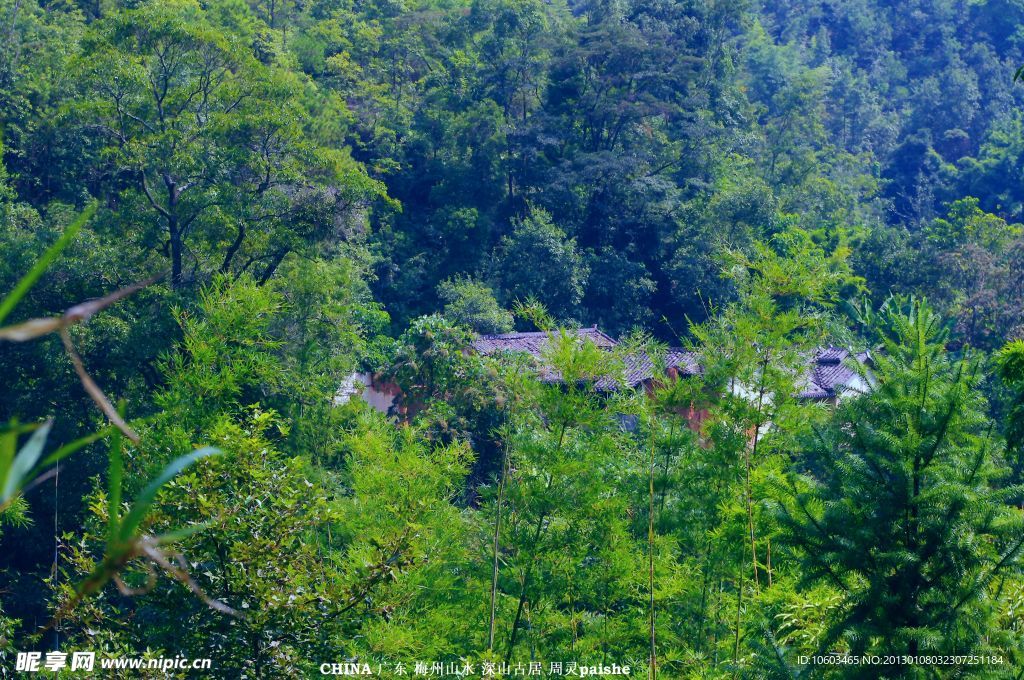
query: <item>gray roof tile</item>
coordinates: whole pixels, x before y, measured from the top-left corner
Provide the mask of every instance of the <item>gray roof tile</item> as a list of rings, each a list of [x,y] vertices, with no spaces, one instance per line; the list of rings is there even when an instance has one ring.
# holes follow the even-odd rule
[[[805,399],[831,399],[840,396],[859,375],[853,362],[864,364],[870,361],[869,353],[854,354],[843,348],[829,346],[819,350],[809,364],[798,397]],[[477,336],[472,347],[481,354],[490,355],[502,352],[524,352],[541,361],[551,337],[547,332],[528,332]],[[655,378],[655,366],[650,357],[643,352],[624,357],[624,380],[629,387],[635,387]],[[697,354],[681,348],[668,348],[663,358],[665,371],[675,370],[681,376],[693,376],[701,372]],[[589,340],[602,349],[612,349],[619,343],[594,326],[575,331],[581,340]],[[598,381],[595,387],[603,391],[613,391],[619,387],[618,379],[607,377]],[[542,365],[541,378],[547,381],[556,382],[561,378],[554,372]]]
[[[503,351],[526,352],[539,359],[550,341],[550,334],[546,332],[526,332],[524,333],[514,333],[487,335],[478,336],[473,343],[473,347],[477,352],[487,355]],[[602,349],[609,349],[616,346],[618,342],[595,327],[577,329],[577,334],[581,340],[589,340]]]

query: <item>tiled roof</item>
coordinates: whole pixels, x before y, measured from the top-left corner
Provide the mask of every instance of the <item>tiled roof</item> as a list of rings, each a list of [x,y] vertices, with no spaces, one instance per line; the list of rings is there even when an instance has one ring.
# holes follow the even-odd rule
[[[843,348],[830,346],[821,349],[810,362],[798,396],[804,399],[831,399],[841,396],[860,376],[852,365],[853,361],[864,364],[870,361],[869,353],[854,354]],[[481,354],[490,355],[505,351],[527,353],[540,360],[550,341],[550,335],[545,332],[530,332],[477,336],[472,347]],[[655,378],[655,365],[646,353],[637,353],[624,358],[624,380],[629,387],[636,387]],[[682,348],[668,348],[663,358],[665,371],[675,370],[679,376],[692,376],[701,372],[697,355]],[[618,342],[595,327],[577,329],[577,336],[582,340],[589,340],[600,349],[611,349],[617,346]],[[614,391],[620,384],[614,377],[606,377],[598,381],[594,387],[603,391]],[[547,367],[541,365],[541,378],[547,381],[558,381],[559,377]]]
[[[853,363],[867,364],[870,360],[870,355],[866,352],[855,355],[846,349],[830,346],[819,351],[809,368],[803,382],[803,387],[798,396],[805,399],[830,399],[842,396],[843,392],[851,388],[851,384],[859,380],[859,374]]]
[[[655,378],[655,367],[649,355],[645,353],[639,353],[624,357],[624,377],[628,386],[635,387]],[[696,355],[681,348],[668,348],[662,358],[663,370],[667,372],[675,370],[679,376],[689,376],[696,375],[700,371]],[[615,381],[609,377],[596,384],[599,389],[615,389]]]
[[[473,343],[473,348],[481,354],[490,355],[505,351],[527,353],[540,360],[550,341],[550,335],[546,332],[528,332],[477,336]],[[649,356],[643,353],[627,356],[624,360],[624,377],[628,386],[634,387],[654,378],[654,366]],[[679,348],[669,348],[663,358],[665,370],[675,369],[681,375],[695,375],[699,370],[695,354]],[[590,340],[599,349],[612,349],[619,343],[594,326],[576,330],[577,336],[582,340]],[[619,387],[616,378],[608,377],[597,381],[596,388],[603,391],[610,391]],[[556,375],[542,367],[542,378],[548,380],[558,380]]]
[[[546,332],[525,332],[478,336],[473,343],[473,347],[477,352],[487,355],[503,351],[520,352],[528,353],[536,358],[540,358],[549,343],[550,335]],[[577,336],[582,340],[590,340],[597,347],[603,349],[610,349],[617,345],[616,341],[595,327],[577,329]]]

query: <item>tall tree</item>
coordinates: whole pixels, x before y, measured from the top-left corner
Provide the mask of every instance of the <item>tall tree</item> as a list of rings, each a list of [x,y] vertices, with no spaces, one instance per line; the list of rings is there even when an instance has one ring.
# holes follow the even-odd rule
[[[83,88],[71,114],[88,134],[99,134],[105,144],[99,156],[105,161],[97,168],[126,223],[148,213],[147,226],[138,237],[143,247],[164,253],[170,260],[171,283],[179,288],[190,275],[185,269],[192,260],[193,271],[253,271],[260,280],[269,280],[288,252],[350,235],[358,228],[361,205],[382,191],[345,152],[325,148],[309,133],[303,81],[285,69],[262,63],[238,35],[224,31],[194,0],[142,3],[138,8],[119,11],[93,25],[74,68]]]

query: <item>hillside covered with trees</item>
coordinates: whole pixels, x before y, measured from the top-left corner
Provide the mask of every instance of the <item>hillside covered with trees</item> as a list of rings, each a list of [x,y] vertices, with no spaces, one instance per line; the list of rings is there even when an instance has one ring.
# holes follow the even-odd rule
[[[631,667],[630,675],[669,678],[1024,678],[1024,82],[1024,3],[1020,0],[130,0],[0,0],[0,677],[13,677],[19,652],[88,651],[107,657],[212,659],[209,671],[172,670],[170,677],[320,677],[324,663],[366,664],[379,676],[570,674],[569,665]],[[837,347],[867,390],[807,398],[808,356]],[[539,362],[527,354],[471,352],[475,338],[515,331],[547,332]],[[397,395],[388,415],[340,392],[355,374],[370,376]],[[611,349],[580,341],[575,329],[594,326],[620,341]],[[112,677],[168,677],[164,671],[109,671]],[[685,350],[695,365],[681,374],[671,362]],[[638,365],[654,377],[637,388]]]

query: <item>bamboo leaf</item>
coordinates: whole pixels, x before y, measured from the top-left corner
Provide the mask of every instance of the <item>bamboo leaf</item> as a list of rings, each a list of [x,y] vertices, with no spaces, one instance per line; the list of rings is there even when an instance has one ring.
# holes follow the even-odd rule
[[[79,215],[65,230],[59,239],[48,248],[27,274],[21,278],[12,291],[0,303],[0,323],[8,315],[42,275],[56,257],[67,247],[87,221],[93,216],[98,206],[94,201],[82,211]]]
[[[56,463],[83,448],[105,437],[117,429],[113,427],[106,427],[94,433],[81,438],[62,446],[41,461],[32,472],[31,476],[35,476],[45,468]]]
[[[156,537],[156,543],[161,546],[166,545],[180,541],[208,528],[214,524],[213,520],[203,522],[186,527],[161,534]]]
[[[138,496],[122,522],[119,533],[119,538],[126,541],[141,524],[161,488],[174,477],[189,466],[203,458],[221,454],[220,450],[214,447],[205,447],[178,458],[168,465]]]
[[[0,489],[3,489],[12,466],[16,450],[17,436],[17,429],[13,427],[3,432],[0,436]],[[0,501],[0,507],[2,507],[2,501]]]
[[[20,450],[7,471],[0,497],[0,504],[5,503],[16,494],[41,455],[53,423],[52,418],[35,431],[29,440]]]
[[[0,339],[15,342],[24,342],[58,331],[62,324],[60,317],[48,317],[32,319],[16,325],[0,328]]]

